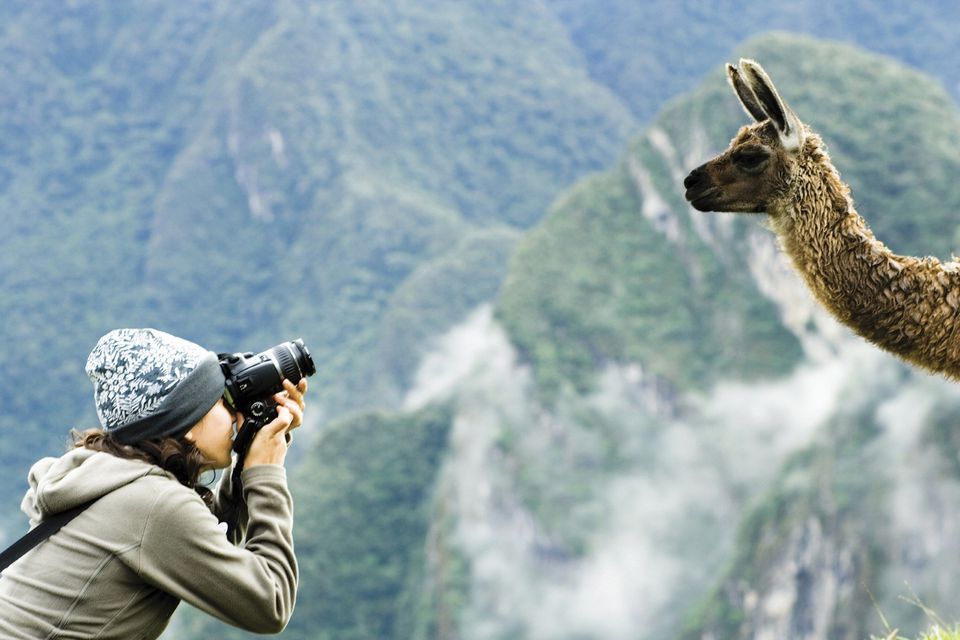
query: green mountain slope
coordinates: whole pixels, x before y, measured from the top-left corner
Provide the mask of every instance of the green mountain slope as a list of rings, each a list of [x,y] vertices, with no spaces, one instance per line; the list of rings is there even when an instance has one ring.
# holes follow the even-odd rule
[[[295,2],[137,3],[119,11],[107,1],[17,1],[0,6],[0,128],[0,299],[1,379],[0,476],[14,511],[29,461],[61,448],[65,429],[94,420],[82,363],[95,338],[113,326],[154,324],[219,349],[260,348],[302,334],[318,358],[312,413],[326,418],[365,404],[419,407],[392,415],[362,413],[335,425],[297,469],[298,539],[305,585],[290,637],[526,637],[623,639],[718,630],[749,635],[761,625],[742,616],[751,593],[739,584],[766,585],[796,557],[789,546],[814,520],[832,549],[853,550],[849,577],[871,583],[886,607],[907,577],[946,615],[955,572],[939,558],[956,557],[950,448],[951,395],[922,377],[867,388],[856,411],[805,406],[814,395],[783,388],[811,366],[809,344],[821,329],[815,318],[792,318],[777,291],[785,282],[755,220],[693,214],[681,200],[684,173],[722,148],[744,120],[713,56],[699,55],[692,41],[735,43],[743,34],[733,17],[719,39],[715,19],[683,5],[684,46],[661,58],[662,38],[636,38],[624,10],[649,18],[647,5],[603,11],[594,3]],[[957,110],[940,85],[902,65],[855,49],[782,34],[752,42],[741,51],[764,62],[795,109],[821,133],[876,233],[897,251],[948,256],[957,247]],[[891,457],[890,421],[869,408],[881,396],[900,397],[906,415],[917,395],[928,399],[908,456]],[[690,56],[715,66],[704,85],[673,103],[623,152],[642,96],[650,113],[707,68],[652,64]],[[437,337],[477,305],[498,297],[495,317],[450,346]],[[819,615],[852,634],[868,628],[811,600],[770,623]],[[417,361],[438,346],[452,372],[423,380]],[[210,637],[221,625],[187,616],[176,637]],[[891,18],[864,33],[914,34],[896,12],[876,11]],[[945,38],[912,38],[922,52],[950,46]],[[855,588],[844,601],[859,619],[866,602]],[[562,195],[540,223],[553,198],[580,176],[601,170]],[[803,448],[803,432],[824,426],[822,440]],[[930,473],[890,478],[934,460]],[[849,384],[876,373],[865,366],[850,373]],[[836,382],[827,365],[810,377]],[[890,489],[919,486],[922,499]],[[649,5],[666,20],[674,6]]]
[[[743,3],[732,0],[719,0],[709,5],[696,2],[657,3],[610,0],[600,5],[590,0],[546,0],[567,27],[574,43],[582,52],[592,76],[620,96],[644,124],[654,118],[667,100],[691,91],[721,58],[748,39],[772,30],[783,30],[844,42],[900,60],[939,79],[956,97],[960,74],[952,59],[960,44],[960,26],[952,4],[942,0],[907,5],[893,0],[866,2],[844,0],[827,5],[813,0],[800,0],[788,3]]]
[[[641,361],[657,374],[681,386],[707,386],[719,376],[757,379],[786,372],[802,356],[798,339],[783,326],[775,306],[757,289],[750,265],[753,220],[696,213],[682,201],[682,181],[684,174],[722,148],[745,121],[721,73],[716,73],[690,97],[670,105],[613,170],[582,184],[553,208],[543,223],[526,237],[518,249],[498,304],[498,315],[547,388],[565,378],[581,388],[607,362]],[[785,35],[760,39],[741,51],[763,61],[795,110],[823,136],[862,213],[868,217],[877,235],[898,252],[949,256],[960,241],[955,213],[960,203],[960,190],[950,176],[960,174],[960,117],[942,88],[905,67],[849,47]]]
[[[682,203],[680,182],[687,169],[721,149],[745,120],[719,70],[699,90],[671,105],[610,170],[584,180],[559,199],[546,218],[519,242],[494,317],[477,315],[442,341],[417,375],[411,408],[439,401],[448,413],[449,443],[424,446],[425,469],[434,474],[412,514],[427,556],[409,556],[409,537],[385,568],[410,559],[403,576],[382,581],[390,589],[341,602],[346,611],[329,612],[314,592],[291,628],[321,637],[379,632],[381,637],[599,638],[742,637],[809,629],[848,639],[879,632],[864,583],[904,629],[922,629],[922,620],[896,605],[904,579],[951,616],[942,588],[951,570],[930,570],[936,558],[953,554],[950,498],[960,486],[949,474],[949,418],[960,404],[948,384],[916,374],[842,333],[831,333],[815,315],[792,317],[812,302],[782,295],[800,284],[773,257],[770,234],[756,219],[698,215]],[[778,34],[746,44],[741,53],[761,59],[796,110],[822,134],[877,234],[899,251],[949,253],[953,247],[955,191],[947,176],[956,168],[957,111],[937,84],[897,63],[842,45]],[[367,489],[354,487],[354,470],[337,479],[313,458],[300,472],[332,484],[298,498],[299,518],[323,524],[332,541],[358,534],[356,520],[412,522],[407,500],[367,503]],[[363,535],[349,553],[334,558],[321,542],[303,551],[304,566],[324,566],[325,575],[352,576],[340,585],[349,594],[377,569],[351,574],[354,563],[382,550],[383,539]],[[395,459],[394,446],[363,447],[392,428],[381,423],[382,433],[356,431],[351,469],[380,468]],[[330,496],[357,509],[326,520]],[[398,419],[416,423],[423,414],[411,412]],[[404,444],[404,457],[421,455]]]
[[[797,339],[779,324],[774,306],[754,289],[745,260],[727,260],[715,254],[692,232],[688,219],[677,244],[670,243],[640,211],[641,204],[627,164],[618,169],[581,186],[552,211],[546,222],[525,238],[517,252],[498,304],[498,313],[523,355],[531,360],[548,391],[569,379],[580,392],[590,388],[590,380],[608,363],[642,362],[654,373],[683,387],[706,386],[713,376],[728,374],[744,379],[785,373],[801,356]],[[630,155],[651,152],[641,144]]]
[[[330,417],[357,406],[384,406],[395,400],[430,334],[494,295],[517,230],[535,223],[560,188],[610,161],[633,126],[633,118],[609,91],[593,82],[560,23],[540,4],[335,2],[138,3],[121,11],[103,0],[86,0],[65,5],[51,1],[5,3],[0,34],[0,69],[5,97],[0,103],[0,208],[5,228],[0,237],[0,331],[4,414],[0,421],[0,483],[20,487],[31,459],[61,449],[67,427],[95,423],[82,365],[98,335],[118,325],[155,325],[220,350],[261,349],[299,334],[312,348],[320,365],[313,396]],[[428,282],[459,294],[442,305]]]

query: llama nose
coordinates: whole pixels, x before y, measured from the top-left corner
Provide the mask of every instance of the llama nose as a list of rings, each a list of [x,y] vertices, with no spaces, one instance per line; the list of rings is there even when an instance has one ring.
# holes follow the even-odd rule
[[[689,175],[685,179],[683,184],[686,189],[690,189],[699,183],[706,175],[705,165],[702,165],[691,171]]]

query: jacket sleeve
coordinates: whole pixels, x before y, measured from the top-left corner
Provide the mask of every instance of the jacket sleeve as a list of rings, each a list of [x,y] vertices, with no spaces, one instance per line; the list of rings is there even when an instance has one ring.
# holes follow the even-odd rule
[[[298,570],[293,548],[292,529],[292,499],[287,487],[285,468],[275,465],[259,465],[243,472],[242,479],[249,514],[246,541],[243,547],[234,546],[227,538],[216,517],[193,492],[178,484],[158,495],[144,526],[138,561],[139,575],[149,583],[232,625],[258,633],[277,633],[284,628],[293,611],[298,581]]]

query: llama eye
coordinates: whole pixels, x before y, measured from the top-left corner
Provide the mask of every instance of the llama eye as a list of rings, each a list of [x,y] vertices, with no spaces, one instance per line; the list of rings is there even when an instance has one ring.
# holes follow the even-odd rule
[[[756,150],[745,150],[734,154],[733,161],[741,168],[747,170],[757,169],[767,160],[768,154],[762,151]]]

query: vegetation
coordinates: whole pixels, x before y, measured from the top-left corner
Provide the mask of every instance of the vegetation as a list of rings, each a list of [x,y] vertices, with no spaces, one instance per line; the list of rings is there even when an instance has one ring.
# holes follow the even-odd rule
[[[572,38],[585,57],[591,73],[621,97],[643,123],[651,122],[669,99],[689,93],[723,59],[747,39],[776,29],[809,34],[823,40],[848,42],[864,49],[899,59],[938,78],[947,88],[960,86],[960,72],[950,61],[958,47],[958,19],[938,3],[916,3],[908,7],[892,0],[865,2],[856,0],[841,2],[826,10],[817,0],[799,0],[789,3],[752,3],[748,5],[727,1],[712,6],[683,3],[640,3],[629,0],[607,0],[602,11],[595,11],[592,0],[547,0],[569,30]]]
[[[927,630],[922,632],[916,636],[916,640],[960,640],[960,626],[955,625],[951,627],[941,621],[939,621]],[[897,629],[890,629],[885,635],[879,636],[871,636],[871,640],[910,640],[912,639],[901,635]]]
[[[960,159],[955,146],[960,129],[957,109],[938,85],[916,77],[907,69],[837,45],[822,45],[814,51],[806,50],[803,38],[762,39],[744,46],[742,53],[762,60],[790,104],[828,143],[835,163],[851,185],[855,202],[880,238],[902,253],[935,253],[947,258],[957,250],[957,224],[950,212],[960,203],[955,181],[939,175],[920,188],[926,178],[926,162],[918,160],[929,149],[935,149],[937,171],[945,167],[949,175],[957,175]],[[745,637],[758,621],[750,619],[745,601],[749,593],[768,593],[772,587],[763,581],[772,579],[788,551],[789,540],[815,523],[830,534],[833,543],[850,549],[852,561],[861,583],[876,588],[887,562],[888,526],[876,519],[890,485],[882,461],[865,458],[877,433],[872,405],[885,394],[874,389],[857,389],[859,412],[835,416],[821,444],[796,456],[785,468],[778,483],[744,520],[729,574],[701,610],[692,615],[687,637],[697,637],[704,628],[715,631],[719,637]],[[730,90],[719,80],[697,92],[689,102],[679,103],[660,120],[668,131],[681,136],[690,131],[688,118],[708,111],[736,121],[744,116],[715,107],[712,100]],[[866,591],[853,585],[844,601],[838,594],[837,606],[845,611],[835,619],[831,637],[863,637],[870,609]],[[956,410],[955,398],[943,399],[932,412],[927,434],[939,451],[953,451]],[[918,612],[893,604],[899,620],[914,627],[920,623]],[[907,92],[929,96],[929,102],[905,99]],[[929,131],[916,123],[936,122]],[[802,58],[804,65],[786,63]]]
[[[557,202],[545,220],[520,243],[498,302],[498,315],[550,398],[569,384],[581,393],[593,389],[596,373],[611,362],[636,362],[681,389],[702,389],[719,380],[777,376],[801,360],[800,347],[747,274],[751,221],[739,218],[724,228],[709,220],[698,230],[688,208],[676,197],[679,167],[665,144],[648,133],[637,140],[617,167],[583,182]],[[960,204],[956,182],[927,173],[930,149],[945,172],[958,175],[960,121],[956,107],[941,88],[904,67],[847,47],[782,34],[747,43],[739,53],[762,60],[793,107],[825,139],[863,214],[883,240],[902,253],[936,253],[946,258],[956,251],[957,224],[952,213]],[[830,623],[833,637],[862,637],[869,632],[871,601],[860,585],[880,583],[887,563],[886,528],[876,519],[891,488],[886,469],[867,457],[879,432],[873,405],[885,392],[861,384],[849,392],[859,400],[831,418],[818,444],[792,458],[778,481],[742,522],[727,578],[691,617],[684,637],[698,638],[706,632],[724,638],[751,637],[760,621],[749,616],[750,601],[773,591],[778,569],[807,537],[828,538],[832,556],[846,558]],[[719,71],[700,90],[670,106],[654,124],[674,149],[722,149],[745,118]],[[955,411],[934,413],[945,451],[952,451]],[[660,219],[643,209],[650,197],[663,200]],[[809,579],[832,580],[819,567],[810,569]],[[794,624],[806,625],[799,603]],[[725,338],[736,346],[724,352]],[[898,609],[905,621],[918,621]],[[858,584],[843,582],[855,574]]]
[[[942,628],[939,626],[935,626],[917,636],[917,640],[960,640],[960,627],[946,628]],[[887,635],[882,637],[874,637],[874,640],[910,640],[899,635],[896,630]]]
[[[498,315],[524,356],[533,362],[542,385],[550,393],[570,380],[580,392],[589,389],[596,373],[609,363],[644,362],[653,372],[682,387],[705,388],[716,373],[725,372],[742,379],[786,372],[800,357],[799,343],[779,322],[773,305],[753,289],[745,264],[740,275],[704,245],[694,234],[684,235],[686,246],[671,244],[638,211],[641,207],[625,164],[607,174],[590,179],[557,205],[543,225],[526,237],[516,253],[498,305]]]
[[[0,378],[5,382],[0,419],[0,485],[23,488],[28,465],[37,457],[61,451],[68,427],[96,424],[82,363],[98,337],[115,326],[156,326],[219,350],[257,350],[299,335],[311,346],[320,368],[311,395],[329,418],[359,407],[392,407],[431,338],[459,320],[468,309],[495,296],[518,231],[536,222],[560,188],[611,161],[634,124],[629,111],[588,75],[560,24],[544,19],[544,7],[435,2],[309,3],[242,0],[225,4],[140,2],[119,12],[113,3],[92,0],[66,5],[9,1],[0,10],[0,74],[7,98],[0,105],[0,203],[5,227],[0,239]],[[15,512],[19,490],[12,490],[0,513]]]
[[[117,325],[154,325],[220,350],[259,349],[301,335],[317,357],[312,413],[331,421],[293,474],[303,589],[287,638],[428,638],[457,636],[470,595],[471,559],[449,537],[456,523],[437,487],[456,405],[393,413],[376,410],[398,406],[426,349],[474,306],[490,300],[548,402],[497,431],[497,468],[539,535],[544,564],[576,561],[596,543],[597,497],[621,470],[651,469],[682,483],[658,458],[668,429],[629,404],[611,418],[584,400],[609,364],[640,364],[671,402],[706,393],[715,381],[781,377],[803,359],[802,348],[749,271],[755,220],[692,216],[678,187],[690,166],[723,147],[744,120],[717,63],[751,29],[794,26],[805,5],[740,7],[717,20],[681,3],[610,2],[603,12],[583,0],[539,2],[328,2],[134,3],[122,10],[101,0],[61,4],[16,0],[0,4],[0,66],[6,98],[0,102],[0,318],[2,413],[0,420],[0,485],[10,488],[0,516],[14,512],[29,462],[60,450],[68,428],[96,423],[82,364],[96,338]],[[960,247],[960,119],[943,87],[905,66],[847,46],[780,34],[749,42],[736,52],[761,59],[798,113],[822,134],[874,231],[897,251],[948,256]],[[795,456],[742,523],[733,562],[708,599],[690,616],[688,629],[748,633],[741,584],[765,586],[796,532],[813,523],[848,551],[857,579],[872,581],[890,560],[875,520],[889,479],[865,454],[878,439],[876,417],[863,406],[831,419],[822,441]],[[944,12],[853,2],[845,12],[826,12],[804,26],[882,47],[958,86],[950,55],[958,29]],[[848,591],[833,629],[866,633],[867,601]],[[178,637],[243,637],[206,618],[189,616],[179,621]],[[953,451],[956,412],[947,407],[925,429],[933,446]],[[711,536],[694,513],[672,544]],[[648,119],[652,126],[624,149],[626,137]],[[706,74],[706,83],[663,109],[664,100],[692,88]],[[675,36],[670,56],[661,55],[665,33]],[[915,37],[916,24],[944,37]]]
[[[788,370],[801,356],[796,339],[784,329],[773,306],[755,290],[748,267],[749,245],[742,238],[747,224],[739,219],[718,248],[694,231],[691,211],[677,196],[678,168],[644,136],[632,145],[626,157],[613,170],[584,182],[556,204],[543,224],[526,237],[517,252],[499,302],[498,314],[526,358],[535,364],[543,386],[549,391],[569,379],[578,390],[587,389],[593,372],[612,361],[638,361],[682,387],[703,387],[718,375],[761,378]],[[808,39],[786,36],[761,39],[745,46],[742,54],[762,59],[795,109],[825,138],[859,205],[880,238],[903,253],[952,255],[960,230],[952,214],[960,204],[957,182],[944,177],[960,174],[960,116],[942,89],[901,66],[840,45],[813,46]],[[708,133],[708,148],[720,149],[745,120],[719,72],[690,98],[669,108],[653,125],[666,132],[675,149],[690,148],[701,131]],[[645,197],[665,199],[663,216],[680,231],[675,241],[641,212]],[[643,194],[635,173],[643,172],[655,193]],[[908,99],[919,91],[926,97],[921,101]],[[800,67],[787,62],[804,59]]]

